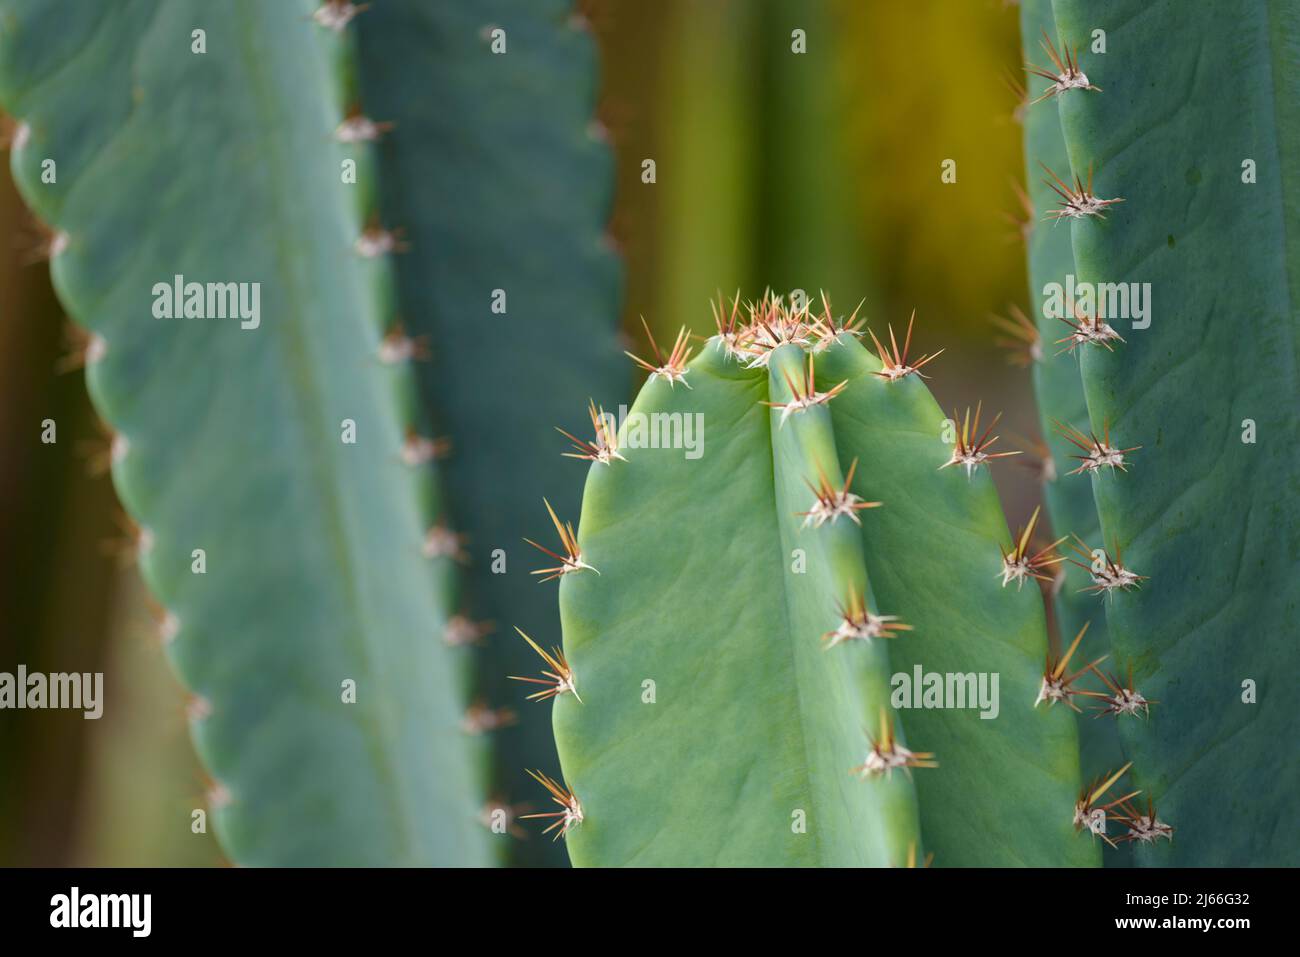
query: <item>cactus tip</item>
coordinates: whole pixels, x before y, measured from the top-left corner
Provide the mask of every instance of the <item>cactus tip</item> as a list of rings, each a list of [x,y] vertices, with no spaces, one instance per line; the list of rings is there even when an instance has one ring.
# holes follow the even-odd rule
[[[672,387],[679,382],[691,389],[686,380],[686,368],[692,349],[688,347],[689,335],[685,325],[679,330],[673,347],[667,358],[663,355],[654,338],[645,319],[641,316],[641,321],[649,341],[654,358],[654,363],[640,358],[630,352],[625,352],[639,367],[650,373],[649,379],[662,378]]]

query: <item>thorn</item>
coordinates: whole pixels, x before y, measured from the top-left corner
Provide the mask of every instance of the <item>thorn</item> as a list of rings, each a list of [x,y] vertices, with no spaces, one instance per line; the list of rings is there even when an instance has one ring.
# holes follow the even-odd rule
[[[8,117],[0,117],[0,149],[7,149],[13,151],[20,151],[29,143],[31,134],[31,127],[25,122]]]
[[[1057,355],[1067,352],[1071,353],[1079,346],[1089,344],[1101,345],[1109,351],[1113,351],[1110,341],[1126,342],[1105,320],[1102,309],[1099,303],[1096,315],[1090,317],[1083,312],[1080,306],[1076,305],[1074,310],[1077,323],[1061,317],[1061,321],[1071,328],[1072,332],[1064,338],[1055,341],[1057,345],[1065,344],[1065,348],[1057,351]]]
[[[422,555],[426,558],[450,558],[461,564],[468,563],[468,556],[462,547],[467,540],[467,536],[453,532],[446,526],[445,521],[441,520],[437,524],[427,530],[422,546]]]
[[[1148,794],[1147,813],[1141,815],[1129,801],[1124,801],[1119,804],[1120,813],[1111,818],[1129,826],[1129,832],[1118,839],[1119,842],[1134,841],[1144,843],[1154,843],[1160,836],[1172,841],[1174,828],[1158,820],[1152,799]]]
[[[1090,166],[1086,186],[1080,177],[1076,174],[1073,187],[1064,182],[1048,167],[1041,162],[1039,163],[1052,179],[1042,181],[1060,196],[1059,208],[1048,212],[1044,218],[1059,221],[1066,218],[1079,219],[1090,216],[1105,220],[1105,211],[1109,206],[1126,201],[1122,197],[1100,200],[1092,191],[1092,170]]]
[[[547,652],[538,645],[529,636],[516,626],[515,630],[543,660],[551,670],[543,670],[544,679],[514,676],[507,676],[512,680],[516,680],[545,686],[544,690],[528,695],[526,700],[541,701],[567,693],[572,693],[581,704],[581,699],[576,689],[576,679],[560,646],[553,646],[551,652]]]
[[[720,289],[717,295],[717,302],[710,304],[717,332],[715,337],[722,345],[725,355],[729,358],[741,358],[740,340],[745,327],[740,318],[740,293],[738,289],[728,310]]]
[[[226,807],[233,803],[233,798],[228,788],[223,784],[219,782],[213,782],[207,792],[207,798],[210,810],[218,810]]]
[[[576,534],[570,522],[561,523],[548,501],[544,498],[544,504],[559,535],[564,552],[562,556],[528,538],[523,540],[562,564],[558,566],[535,570],[530,574],[547,576],[539,580],[544,582],[557,579],[564,575],[588,569],[600,574],[594,567],[584,562],[576,538]]]
[[[341,32],[351,20],[370,7],[369,3],[356,4],[345,0],[327,0],[313,12],[312,19],[321,26],[333,30],[337,33]]]
[[[917,861],[916,846],[915,842],[909,842],[906,868],[913,869],[917,867]],[[924,868],[930,868],[934,855],[932,852],[926,855],[921,866]]]
[[[815,338],[809,352],[815,353],[824,351],[842,335],[846,334],[855,338],[861,338],[866,320],[857,318],[865,299],[861,300],[848,319],[836,320],[833,316],[828,298],[823,290],[821,294],[822,312],[809,326],[809,332]]]
[[[1096,804],[1105,794],[1132,766],[1131,761],[1105,779],[1099,778],[1084,786],[1076,803],[1073,821],[1076,831],[1086,828],[1095,836],[1101,836],[1112,848],[1118,845],[1106,834],[1107,813],[1112,807],[1123,804],[1142,791],[1135,791],[1105,805]]]
[[[1024,116],[1029,104],[1029,97],[1027,89],[1016,74],[1006,69],[1003,76],[1004,83],[1016,98],[1016,104],[1011,115],[1013,122],[1023,125]]]
[[[1085,563],[1069,558],[1071,563],[1088,571],[1093,585],[1080,590],[1099,594],[1112,592],[1117,589],[1124,591],[1139,587],[1141,581],[1147,580],[1148,576],[1139,575],[1124,567],[1120,550],[1116,543],[1116,555],[1114,559],[1104,548],[1092,550],[1076,535],[1071,546],[1074,551],[1086,559]]]
[[[612,416],[607,416],[602,407],[598,409],[593,400],[589,399],[589,415],[595,437],[591,442],[579,439],[567,431],[556,427],[557,431],[568,439],[577,451],[561,453],[563,456],[592,461],[608,465],[615,459],[626,461],[625,457],[618,450],[617,428],[611,425]]]
[[[378,358],[384,364],[391,365],[411,361],[425,362],[431,358],[427,336],[408,337],[401,324],[397,323],[384,337],[379,347]]]
[[[570,829],[581,824],[584,820],[583,809],[577,797],[564,786],[540,771],[526,769],[528,774],[547,789],[553,802],[560,806],[561,810],[557,812],[549,812],[521,815],[521,819],[550,818],[558,818],[542,832],[548,833],[555,828],[559,828],[554,840],[564,837]]]
[[[99,477],[109,473],[112,467],[124,460],[130,449],[130,444],[125,435],[116,431],[101,419],[95,422],[101,438],[79,443],[78,452],[86,457],[88,472],[92,477]]]
[[[116,557],[122,567],[126,567],[149,553],[154,545],[154,535],[148,528],[138,524],[125,512],[115,515],[115,521],[122,533],[121,537],[104,543],[103,547],[106,554]]]
[[[940,355],[944,350],[931,354],[927,354],[914,361],[910,361],[908,357],[915,315],[915,308],[911,314],[903,348],[899,350],[891,325],[889,325],[890,347],[887,351],[872,332],[868,330],[883,368],[874,374],[890,382],[895,382],[912,373],[923,379],[929,378],[918,371],[925,365]]]
[[[989,436],[1001,417],[1001,412],[996,415],[983,433],[979,435],[979,425],[982,408],[982,401],[977,406],[972,424],[970,411],[968,406],[964,420],[959,418],[954,410],[953,424],[961,422],[961,427],[955,439],[953,451],[949,460],[939,467],[940,470],[953,465],[961,465],[965,467],[968,479],[972,476],[974,469],[996,458],[1012,456],[1022,454],[1018,451],[991,453],[987,450],[998,440],[999,436]]]
[[[783,345],[794,344],[806,349],[813,345],[812,338],[815,334],[806,302],[802,310],[787,308],[781,296],[774,296],[769,288],[758,302],[745,304],[750,321],[738,334],[737,350],[744,359],[745,368],[766,368],[772,352]]]
[[[363,258],[371,259],[391,253],[405,253],[409,248],[409,244],[403,239],[404,229],[400,227],[390,231],[372,221],[354,243],[354,251]]]
[[[847,387],[848,380],[842,381],[826,392],[817,392],[815,386],[814,354],[810,351],[807,356],[807,368],[799,380],[794,379],[783,369],[783,376],[792,395],[790,402],[783,403],[761,402],[762,404],[781,411],[779,427],[783,427],[790,414],[805,411],[817,405],[827,404]]]
[[[1072,688],[1073,684],[1084,674],[1108,657],[1104,655],[1073,674],[1066,675],[1066,668],[1090,626],[1090,620],[1082,627],[1065,653],[1060,658],[1054,658],[1049,650],[1038,695],[1034,703],[1035,708],[1044,701],[1048,702],[1049,708],[1060,700],[1077,713],[1082,712],[1071,700],[1072,696],[1081,695],[1091,697],[1100,697],[1099,693]]]
[[[1031,199],[1017,180],[1011,179],[1011,186],[1017,197],[1021,211],[1021,215],[1014,215],[1004,211],[1001,215],[1016,229],[1008,239],[1014,240],[1018,239],[1021,243],[1028,244],[1035,226],[1035,212]]]
[[[491,621],[474,622],[467,616],[463,614],[456,614],[447,619],[443,630],[442,639],[447,646],[454,647],[462,647],[481,644],[483,638],[495,631],[495,623]]]
[[[841,619],[836,628],[822,635],[823,647],[828,649],[845,642],[858,640],[869,642],[875,638],[896,638],[896,632],[913,630],[912,626],[900,622],[896,616],[876,616],[868,610],[865,599],[860,593],[852,592],[846,605],[836,604]]]
[[[32,265],[43,262],[49,262],[66,252],[70,244],[70,237],[67,232],[54,229],[35,219],[35,241],[22,258],[24,265]]]
[[[1041,44],[1052,63],[1055,72],[1030,64],[1026,64],[1027,71],[1031,74],[1048,80],[1052,83],[1042,94],[1031,102],[1031,106],[1051,97],[1059,95],[1071,89],[1077,89],[1101,92],[1101,88],[1090,83],[1087,76],[1079,68],[1077,56],[1077,45],[1072,55],[1068,46],[1063,45],[1063,55],[1058,53],[1046,31],[1043,29]]]
[[[350,144],[364,142],[378,142],[384,134],[392,130],[395,126],[394,122],[387,121],[377,122],[370,119],[363,114],[358,103],[352,107],[344,119],[335,130],[334,137],[339,143]]]
[[[90,332],[69,320],[64,327],[65,354],[55,363],[55,373],[62,374],[96,364],[103,359],[107,351],[107,341],[97,333]]]
[[[1086,434],[1053,418],[1054,429],[1086,454],[1072,456],[1083,464],[1067,473],[1072,475],[1084,472],[1099,472],[1104,467],[1109,467],[1113,473],[1116,468],[1122,471],[1127,471],[1128,464],[1125,459],[1125,454],[1141,449],[1142,446],[1119,448],[1110,445],[1109,426],[1108,420],[1103,423],[1103,436],[1100,440],[1093,432]]]
[[[1008,309],[1009,317],[994,315],[990,317],[990,322],[1010,336],[995,338],[995,344],[1007,351],[1009,363],[1020,368],[1026,368],[1043,359],[1041,338],[1036,326],[1017,305],[1009,304]]]
[[[686,366],[692,351],[688,346],[689,336],[685,325],[680,329],[671,352],[667,358],[663,356],[645,320],[641,317],[642,323],[650,343],[655,362],[651,363],[636,356],[630,352],[625,352],[638,366],[650,373],[650,380],[661,377],[673,388],[678,381],[690,388],[685,378],[687,370]]]
[[[444,458],[450,453],[452,445],[450,439],[445,437],[433,439],[421,436],[412,429],[408,428],[401,452],[401,458],[403,463],[411,467],[416,467],[424,465],[432,461]]]
[[[517,714],[510,708],[491,709],[483,699],[478,699],[468,707],[461,721],[461,728],[466,734],[479,735],[517,724]]]
[[[891,778],[894,768],[902,768],[910,779],[910,768],[938,768],[938,762],[933,760],[935,754],[927,752],[913,752],[898,744],[895,739],[892,718],[882,706],[880,712],[880,737],[871,739],[871,747],[867,754],[863,765],[853,768],[853,772],[863,779],[873,776]]]
[[[1108,714],[1118,716],[1126,714],[1137,715],[1140,710],[1144,717],[1149,717],[1149,706],[1159,702],[1147,699],[1134,688],[1131,661],[1129,665],[1127,683],[1121,684],[1118,676],[1105,674],[1096,667],[1099,661],[1091,664],[1087,667],[1107,686],[1110,695],[1097,695],[1104,703],[1102,707],[1097,709],[1097,717]]]
[[[1020,442],[1030,447],[1025,453],[1025,458],[1017,460],[1017,464],[1027,469],[1036,476],[1039,482],[1044,484],[1056,481],[1057,477],[1056,466],[1049,448],[1046,444],[1039,440],[1032,440],[1021,437]]]
[[[170,645],[180,632],[181,624],[179,619],[172,611],[166,610],[158,623],[158,637],[164,646]]]
[[[849,491],[856,469],[858,460],[855,458],[848,471],[842,488],[838,489],[831,485],[823,470],[818,466],[819,481],[817,487],[804,480],[815,495],[815,501],[810,511],[795,513],[805,519],[801,527],[806,528],[810,523],[819,528],[828,522],[834,523],[836,519],[842,515],[847,517],[860,527],[861,521],[856,513],[860,510],[879,507],[884,503],[863,501],[859,496]]]
[[[1066,561],[1066,557],[1056,555],[1053,550],[1069,537],[1064,536],[1031,555],[1029,549],[1042,507],[1036,507],[1028,523],[1022,528],[1011,551],[1007,551],[999,546],[1002,553],[1002,567],[999,573],[1004,589],[1010,582],[1015,581],[1019,591],[1028,577],[1043,581],[1051,581],[1053,576],[1043,571],[1053,565]]]

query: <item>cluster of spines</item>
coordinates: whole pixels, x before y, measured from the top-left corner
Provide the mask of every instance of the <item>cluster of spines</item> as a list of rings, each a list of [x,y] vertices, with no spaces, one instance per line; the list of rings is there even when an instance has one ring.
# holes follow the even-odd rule
[[[1076,830],[1087,830],[1096,837],[1100,837],[1112,848],[1123,842],[1153,843],[1162,837],[1172,841],[1174,828],[1158,819],[1153,801],[1148,794],[1145,812],[1134,801],[1142,793],[1141,789],[1133,790],[1117,798],[1106,799],[1108,792],[1132,766],[1131,761],[1108,776],[1104,775],[1083,787],[1075,806],[1073,819]],[[1126,828],[1125,833],[1115,839],[1108,835],[1109,822],[1117,822]]]

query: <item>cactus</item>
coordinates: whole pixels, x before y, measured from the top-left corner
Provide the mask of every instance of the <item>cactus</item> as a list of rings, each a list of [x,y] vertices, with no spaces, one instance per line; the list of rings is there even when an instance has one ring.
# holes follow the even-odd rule
[[[603,404],[623,400],[629,382],[625,365],[614,360],[622,267],[604,230],[613,182],[611,152],[592,114],[595,91],[594,43],[581,17],[569,14],[571,0],[509,0],[484,13],[478,5],[385,0],[356,21],[361,99],[370,115],[395,127],[378,145],[379,181],[384,187],[384,220],[405,225],[413,253],[395,260],[400,299],[411,333],[443,346],[417,368],[423,395],[455,447],[441,467],[450,512],[476,560],[465,568],[455,610],[476,621],[522,616],[539,626],[556,615],[553,603],[527,574],[519,536],[533,521],[533,498],[522,491],[521,475],[565,513],[578,507],[573,464],[554,456],[557,423],[574,432],[583,426],[588,398]],[[546,722],[522,721],[494,733],[491,792],[519,801],[534,788],[521,769],[554,747]],[[528,667],[531,651],[500,630],[479,646],[473,695],[500,706],[517,700],[506,676]],[[518,863],[565,863],[562,851],[541,841],[509,842]],[[475,345],[473,363],[458,345],[471,315]],[[490,557],[498,547],[509,557],[505,575]],[[430,90],[440,91],[436,110],[430,106]]]
[[[1062,481],[1093,485],[1101,533],[1085,540],[1101,561],[1088,560],[1114,648],[1105,707],[1128,706],[1117,722],[1139,796],[1120,809],[1139,864],[1224,865],[1293,864],[1300,860],[1290,814],[1300,768],[1278,752],[1297,733],[1298,718],[1281,685],[1299,666],[1293,626],[1300,581],[1296,547],[1296,376],[1294,284],[1299,223],[1288,195],[1288,150],[1295,143],[1296,22],[1282,6],[1055,0],[1056,44],[1085,44],[1077,76],[1054,97],[1070,162],[1061,199],[1079,283],[1147,284],[1147,319],[1122,315],[1115,302],[1081,309],[1083,324],[1115,334],[1077,338],[1088,416],[1068,423],[1112,446],[1144,446],[1130,471],[1096,468]],[[1118,572],[1120,568],[1146,577],[1137,589]],[[1039,378],[1040,402],[1057,401]],[[1120,200],[1103,209],[1089,200]]]
[[[1060,127],[1057,97],[1043,95],[1050,83],[1040,72],[1054,72],[1055,60],[1067,55],[1059,49],[1050,0],[1021,0],[1020,15],[1027,86],[1019,113],[1023,123],[1027,180],[1025,225],[1031,320],[1014,315],[1002,321],[1006,341],[1031,369],[1045,454],[1042,460],[1043,496],[1054,535],[1076,535],[1088,542],[1100,541],[1099,522],[1090,484],[1075,474],[1080,450],[1062,429],[1082,426],[1089,420],[1079,368],[1080,351],[1061,341],[1072,331],[1060,318],[1049,316],[1043,307],[1045,289],[1052,283],[1064,285],[1075,270],[1069,231],[1052,223],[1035,221],[1058,200],[1045,170],[1066,171],[1070,168]],[[1084,628],[1088,630],[1079,652],[1082,661],[1094,660],[1110,652],[1104,613],[1094,597],[1083,590],[1091,583],[1086,569],[1071,562],[1060,563],[1051,587],[1060,640],[1066,644]],[[1116,723],[1097,721],[1086,711],[1078,719],[1081,759],[1085,768],[1117,767],[1123,761]],[[1127,856],[1109,855],[1106,863],[1125,861]]]
[[[944,444],[945,418],[919,379],[920,358],[892,337],[883,363],[855,341],[856,322],[836,322],[827,305],[816,319],[768,296],[740,323],[735,306],[718,309],[719,334],[691,361],[682,340],[670,355],[655,347],[646,363],[654,369],[615,439],[621,457],[591,463],[577,539],[567,535],[558,577],[564,649],[536,669],[551,674],[553,721],[564,775],[551,781],[554,819],[575,864],[749,864],[902,865],[928,851],[941,864],[1079,864],[1096,862],[1096,847],[1072,833],[1069,816],[1079,773],[1074,724],[1064,708],[1033,708],[1047,651],[1039,590],[1004,582],[1002,556],[1013,550],[986,467],[1000,451],[988,426],[966,412]],[[1001,713],[986,721],[975,708],[895,710],[912,702],[901,682],[915,673],[999,674]],[[687,448],[645,447],[650,429],[669,423]]]
[[[553,405],[537,400],[523,416],[505,415],[505,398],[485,397],[477,376],[542,382],[538,362],[582,360],[565,335],[597,343],[613,335],[618,269],[591,222],[602,214],[609,160],[602,144],[586,140],[591,78],[590,41],[555,20],[568,4],[498,6],[514,35],[514,56],[495,58],[469,5],[312,3],[148,2],[87,10],[69,0],[6,0],[0,7],[0,101],[16,120],[11,165],[24,200],[48,227],[44,248],[61,301],[90,334],[83,358],[93,403],[112,428],[113,481],[136,529],[131,547],[159,604],[162,644],[193,698],[188,712],[193,738],[211,780],[207,807],[225,852],[238,864],[489,864],[493,854],[480,809],[490,793],[512,801],[507,782],[484,778],[488,747],[464,733],[508,721],[508,713],[465,703],[501,689],[478,680],[458,644],[480,636],[474,618],[504,618],[503,601],[532,583],[522,567],[493,591],[480,575],[471,609],[454,569],[469,548],[484,569],[492,548],[506,545],[512,470],[526,466]],[[553,156],[584,226],[565,242],[567,208],[545,205],[521,157],[509,175],[480,169],[483,155],[512,156],[509,136],[536,136],[555,119]],[[565,80],[556,97],[467,128],[485,74],[512,91],[542,70]],[[508,337],[531,348],[493,351],[471,374],[449,341],[473,314],[483,315],[481,338]],[[436,81],[453,130],[431,127],[409,99]],[[247,310],[232,319],[186,316],[187,282],[199,283],[199,299]],[[434,481],[444,433],[461,451],[445,497]],[[510,231],[524,224],[518,245],[549,235],[546,255],[511,258]],[[511,330],[491,311],[495,286],[509,290]],[[573,379],[553,386],[554,402],[588,395]],[[431,43],[443,30],[461,37],[455,56]],[[364,113],[358,96],[373,97],[394,114]],[[441,374],[418,381],[413,369],[430,357]],[[392,254],[406,252],[412,264],[393,279]],[[499,66],[495,74],[463,64],[470,55]],[[375,18],[357,50],[357,19]],[[537,195],[535,204],[509,205],[513,195]]]

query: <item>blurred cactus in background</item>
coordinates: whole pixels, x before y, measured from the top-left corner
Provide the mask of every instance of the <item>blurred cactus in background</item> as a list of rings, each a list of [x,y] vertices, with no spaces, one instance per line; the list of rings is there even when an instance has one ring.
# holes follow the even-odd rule
[[[492,807],[509,808],[523,770],[508,729],[499,760],[486,742],[512,723],[503,690],[515,643],[493,641],[490,623],[537,600],[532,579],[510,554],[522,549],[516,474],[564,476],[566,463],[551,453],[556,419],[580,416],[589,396],[617,401],[626,372],[620,363],[592,369],[581,351],[614,344],[620,268],[601,232],[610,199],[608,150],[593,133],[595,49],[567,2],[428,5],[390,0],[372,11],[351,3],[144,3],[89,17],[83,4],[12,1],[0,6],[0,98],[14,119],[12,162],[18,188],[41,221],[56,288],[85,334],[89,389],[106,423],[114,481],[132,519],[124,551],[138,559],[159,608],[157,633],[192,696],[175,720],[188,719],[209,780],[201,803],[233,862],[481,864],[544,847],[494,835]],[[256,312],[192,323],[188,281],[211,298],[214,283],[255,287]],[[460,351],[473,339],[500,364],[469,366]],[[192,833],[190,808],[164,810],[169,826]],[[109,43],[134,54],[114,67],[98,54]],[[70,447],[77,423],[63,419],[60,449]],[[431,112],[421,91],[437,87],[441,108]]]

